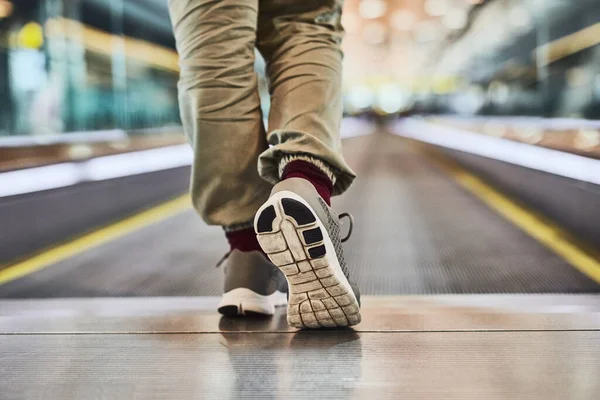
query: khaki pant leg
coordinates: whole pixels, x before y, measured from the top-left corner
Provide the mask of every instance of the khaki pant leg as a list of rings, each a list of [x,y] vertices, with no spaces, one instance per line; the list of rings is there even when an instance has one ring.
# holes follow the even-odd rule
[[[191,192],[195,208],[207,223],[225,226],[227,230],[249,227],[256,211],[268,197],[271,185],[262,179],[257,172],[257,160],[259,155],[267,149],[254,68],[254,52],[258,11],[258,0],[169,0],[169,7],[179,54],[181,70],[178,88],[182,122],[194,152],[194,159],[191,181]]]
[[[340,126],[342,115],[342,52],[340,48],[343,32],[340,20],[343,2],[339,0],[258,0],[260,9],[257,38],[257,46],[267,62],[267,72],[270,82],[271,102],[268,141],[273,146],[260,155],[259,170],[262,177],[275,184],[278,180],[282,162],[290,159],[289,155],[307,156],[320,161],[331,169],[335,177],[334,194],[339,194],[347,189],[356,176],[346,163],[341,152]]]

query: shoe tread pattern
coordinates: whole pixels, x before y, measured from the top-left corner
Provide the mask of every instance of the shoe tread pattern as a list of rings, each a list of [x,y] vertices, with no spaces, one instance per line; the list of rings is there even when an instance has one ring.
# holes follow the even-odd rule
[[[322,232],[312,211],[298,200],[283,197],[274,208],[274,230],[267,232],[258,230],[257,238],[263,249],[282,249],[287,256],[281,257],[282,252],[266,253],[274,264],[285,274],[289,285],[288,322],[291,326],[299,328],[328,328],[349,326],[358,324],[361,319],[358,302],[350,290],[335,274],[334,268],[329,265],[326,248],[323,241],[327,232]],[[304,253],[302,259],[292,255],[299,251],[298,246],[301,246]],[[342,260],[338,259],[346,276],[347,272]],[[262,214],[257,218],[261,222]],[[279,239],[281,243],[272,242]],[[268,210],[270,206],[261,212]],[[294,247],[294,251],[289,247]]]

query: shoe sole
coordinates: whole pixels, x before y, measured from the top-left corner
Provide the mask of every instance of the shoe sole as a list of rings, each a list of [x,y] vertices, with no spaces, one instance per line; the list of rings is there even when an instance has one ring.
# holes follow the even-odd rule
[[[273,315],[275,312],[275,307],[282,306],[288,302],[286,300],[287,294],[276,290],[272,295],[262,295],[246,288],[237,288],[225,293],[222,297],[218,307],[218,312],[227,316],[237,316],[258,314],[263,315]]]
[[[255,220],[255,229],[259,243],[269,258],[283,273],[288,281],[289,295],[287,313],[287,321],[293,328],[317,328],[344,327],[358,324],[361,320],[358,301],[340,266],[333,244],[324,226],[309,204],[297,194],[286,190],[273,195],[258,211]]]

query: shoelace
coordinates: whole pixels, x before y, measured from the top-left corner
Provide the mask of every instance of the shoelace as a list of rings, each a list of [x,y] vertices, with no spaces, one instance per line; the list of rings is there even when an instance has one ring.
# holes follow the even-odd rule
[[[341,242],[344,243],[351,237],[353,231],[354,219],[352,215],[348,213],[343,213],[338,216],[340,220],[345,217],[346,219],[347,217],[350,223],[348,232],[345,237],[341,239]]]
[[[218,268],[228,259],[231,254],[231,250],[227,251],[224,256],[220,259],[216,265],[216,268]]]

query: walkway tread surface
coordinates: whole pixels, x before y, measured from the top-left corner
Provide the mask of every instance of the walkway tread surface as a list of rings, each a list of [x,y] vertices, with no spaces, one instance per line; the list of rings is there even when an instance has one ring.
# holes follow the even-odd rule
[[[352,275],[364,294],[379,295],[454,293],[600,293],[600,286],[510,223],[462,188],[448,175],[407,140],[389,134],[379,133],[345,140],[345,152],[348,161],[359,177],[348,193],[333,201],[337,211],[349,211],[356,218],[353,236],[346,245],[346,257]],[[17,280],[0,286],[0,298],[103,297],[134,296],[214,296],[222,293],[223,271],[214,267],[227,249],[221,229],[206,226],[190,210],[181,214]]]

